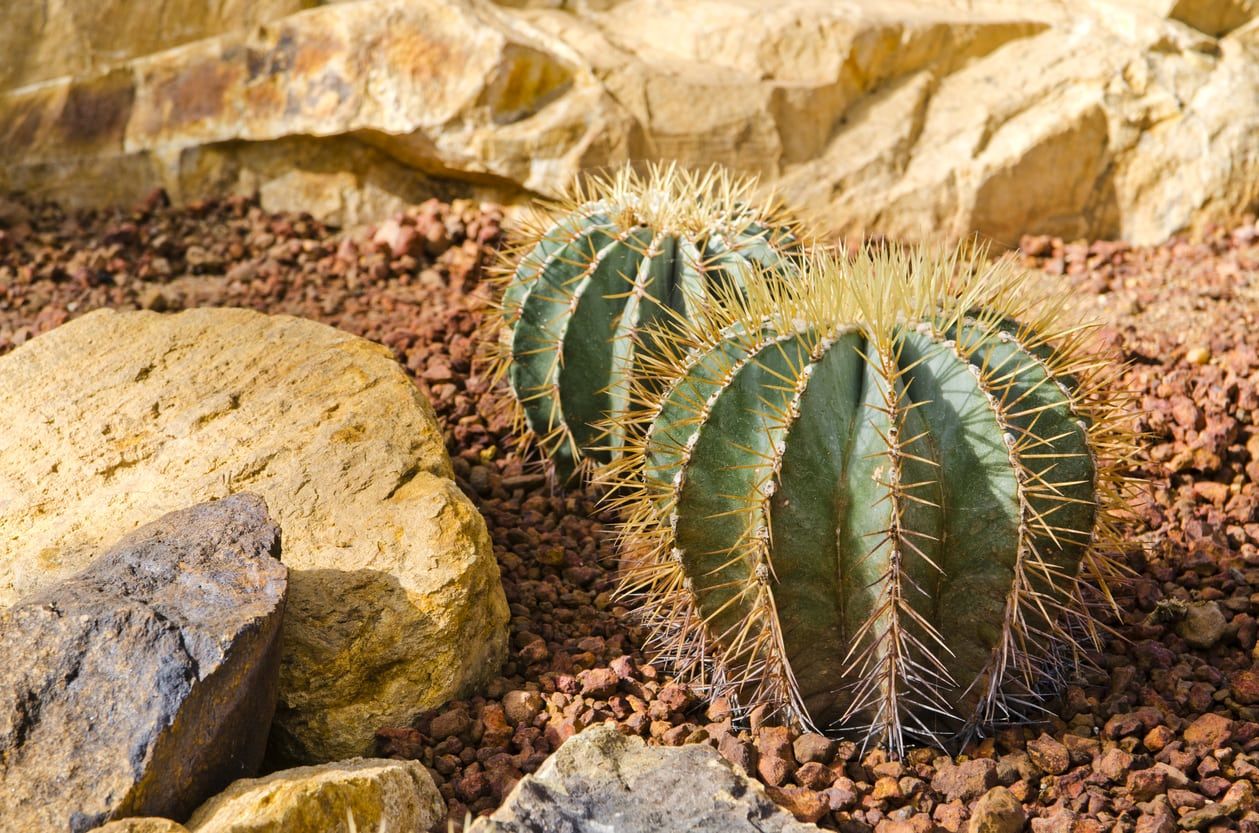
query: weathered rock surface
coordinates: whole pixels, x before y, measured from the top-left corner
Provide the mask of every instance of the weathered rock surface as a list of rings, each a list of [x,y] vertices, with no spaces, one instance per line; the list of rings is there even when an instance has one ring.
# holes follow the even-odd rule
[[[82,572],[27,596],[0,614],[0,770],[0,830],[86,831],[111,818],[130,815],[185,818],[196,806],[237,778],[254,773],[261,762],[276,700],[280,629],[286,593],[286,568],[279,562],[280,533],[261,498],[237,495],[167,515],[124,538]]]
[[[187,828],[180,824],[171,820],[157,817],[137,817],[113,821],[95,829],[90,833],[188,833]]]
[[[535,773],[522,779],[498,810],[474,823],[469,833],[600,833],[613,828],[619,833],[658,833],[662,831],[691,831],[695,833],[802,833],[819,830],[815,825],[799,822],[769,799],[760,784],[735,771],[714,749],[702,743],[678,747],[648,747],[641,738],[624,736],[613,727],[595,726],[568,739]]]
[[[690,164],[717,162],[763,174],[830,227],[913,238],[978,232],[1012,245],[1023,232],[1158,241],[1176,230],[1239,215],[1259,204],[1259,26],[1256,0],[1074,0],[1046,5],[990,0],[856,0],[842,4],[787,0],[769,8],[755,0],[633,0],[512,2],[500,9],[482,0],[365,0],[306,8],[308,0],[196,4],[188,28],[166,33],[162,3],[75,1],[64,25],[40,25],[32,10],[6,31],[13,68],[0,86],[0,188],[25,189],[82,202],[128,200],[159,184],[182,199],[223,191],[259,191],[267,208],[305,210],[336,223],[375,219],[401,202],[461,190],[511,197],[523,188],[553,196],[583,169],[641,158],[675,158]],[[92,24],[98,16],[117,30],[107,62]]]
[[[285,770],[261,778],[239,780],[197,809],[187,824],[192,833],[363,833],[367,831],[428,831],[445,816],[445,804],[428,771],[419,762],[376,759],[355,759],[336,763]]]
[[[507,606],[483,520],[451,479],[451,467],[430,406],[384,347],[311,321],[243,310],[199,309],[177,314],[95,312],[47,333],[0,360],[0,530],[0,605],[80,568],[100,544],[178,505],[244,490],[263,495],[284,533],[284,560],[291,570],[273,745],[280,758],[319,762],[370,752],[376,727],[408,722],[414,714],[469,690],[494,671],[505,652]]]

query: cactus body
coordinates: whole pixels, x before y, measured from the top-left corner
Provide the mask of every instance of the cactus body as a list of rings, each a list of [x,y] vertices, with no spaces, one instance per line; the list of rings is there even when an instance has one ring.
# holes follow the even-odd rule
[[[655,168],[642,178],[626,168],[609,180],[594,180],[555,215],[547,218],[521,242],[518,264],[508,274],[500,311],[507,337],[502,349],[507,376],[529,431],[538,438],[561,478],[566,479],[584,462],[608,460],[624,444],[623,421],[632,375],[643,376],[643,344],[635,335],[676,319],[701,316],[716,288],[738,284],[751,270],[778,268],[784,250],[795,246],[795,235],[775,218],[772,209],[753,209],[748,202],[751,183],[733,182],[722,174],[691,175],[672,168]]]
[[[627,592],[639,600],[656,630],[656,647],[685,672],[752,705],[764,702],[806,727],[858,729],[895,750],[909,737],[939,741],[1024,714],[1039,699],[1084,616],[1080,577],[1105,578],[1111,568],[1104,555],[1120,480],[1110,459],[1127,441],[1101,368],[1051,306],[1032,298],[1025,278],[1005,267],[990,268],[922,253],[858,258],[852,263],[824,259],[805,274],[799,299],[754,292],[750,302],[730,298],[731,318],[721,328],[692,331],[673,380],[660,394],[643,393],[651,425],[638,449],[641,484],[629,499]]]

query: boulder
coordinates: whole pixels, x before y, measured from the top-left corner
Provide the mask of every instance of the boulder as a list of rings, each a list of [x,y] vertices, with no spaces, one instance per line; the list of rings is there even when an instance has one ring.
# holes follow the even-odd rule
[[[536,773],[524,777],[492,815],[475,821],[469,833],[600,833],[613,828],[619,833],[742,833],[802,833],[819,830],[815,825],[799,822],[769,799],[761,785],[735,769],[706,743],[676,747],[648,747],[641,738],[623,735],[613,727],[599,726],[585,730],[564,742]]]
[[[430,774],[420,762],[377,759],[355,759],[336,763],[285,770],[261,778],[239,780],[197,809],[187,824],[192,833],[356,833],[364,831],[428,831],[446,816],[446,807]]]
[[[44,25],[37,11],[21,12],[7,31],[11,70],[0,81],[0,186],[91,204],[133,199],[161,185],[178,201],[223,192],[260,192],[264,208],[306,210],[334,223],[373,221],[401,204],[432,195],[554,196],[588,168],[653,157],[700,165],[716,162],[762,175],[833,230],[908,238],[981,234],[1008,245],[1027,233],[1160,241],[1173,232],[1234,218],[1259,204],[1259,158],[1252,146],[1259,124],[1259,6],[1257,0],[1070,0],[1046,5],[999,0],[858,0],[839,4],[784,0],[771,6],[748,0],[513,0],[503,9],[482,0],[369,0],[315,5],[309,0],[194,2],[187,28],[166,27],[168,2],[70,0],[64,25]],[[110,43],[109,61],[93,59],[101,43]]]
[[[0,755],[0,829],[86,831],[107,820],[130,815],[184,818],[200,803],[237,778],[254,773],[261,762],[276,700],[280,629],[286,594],[286,568],[279,562],[280,534],[259,497],[238,495],[166,515],[125,537],[83,571],[26,596],[0,615]]]
[[[312,321],[231,309],[195,309],[176,314],[95,311],[28,342],[0,362],[0,532],[0,605],[82,567],[99,544],[181,504],[246,490],[263,496],[283,531],[290,590],[282,638],[279,704],[272,732],[276,760],[327,761],[372,752],[377,727],[405,724],[416,714],[469,691],[495,672],[506,650],[507,605],[483,519],[456,486],[433,409],[384,347]]]

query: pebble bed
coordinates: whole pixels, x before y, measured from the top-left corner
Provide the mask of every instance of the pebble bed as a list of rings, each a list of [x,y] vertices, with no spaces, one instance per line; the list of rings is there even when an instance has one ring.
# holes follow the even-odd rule
[[[269,215],[248,199],[205,201],[172,210],[161,193],[128,210],[73,213],[52,205],[0,199],[0,354],[77,315],[102,306],[170,311],[201,305],[240,306],[313,318],[386,344],[430,397],[442,423],[459,484],[476,502],[488,522],[511,610],[511,654],[497,679],[480,695],[422,716],[410,726],[379,727],[379,754],[420,760],[433,772],[454,823],[493,810],[522,775],[535,770],[564,739],[586,726],[610,721],[657,744],[706,743],[762,781],[775,799],[798,817],[830,830],[888,833],[1022,829],[1020,803],[1034,833],[1259,831],[1259,672],[1253,669],[1259,608],[1259,417],[1259,227],[1253,222],[1156,247],[1026,237],[1016,257],[1076,290],[1076,301],[1108,322],[1104,333],[1132,363],[1125,377],[1139,404],[1150,457],[1135,472],[1149,479],[1147,500],[1134,507],[1128,561],[1136,577],[1118,593],[1123,617],[1084,678],[1066,690],[1045,724],[1003,730],[954,756],[918,748],[899,761],[847,742],[734,720],[727,702],[705,702],[641,656],[631,616],[611,598],[616,556],[593,491],[551,489],[534,461],[515,452],[501,392],[475,373],[473,358],[491,294],[481,277],[500,235],[502,212],[497,206],[430,201],[369,229],[343,234],[305,216]]]

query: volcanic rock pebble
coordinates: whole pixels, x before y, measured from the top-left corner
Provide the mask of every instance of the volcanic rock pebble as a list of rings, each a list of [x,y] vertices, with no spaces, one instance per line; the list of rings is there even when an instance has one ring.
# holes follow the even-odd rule
[[[257,771],[276,703],[280,630],[287,590],[287,569],[279,562],[280,532],[260,498],[242,494],[169,514],[126,536],[81,572],[22,599],[0,615],[0,789],[0,829],[86,831],[110,819],[132,815],[182,818],[234,779]]]

